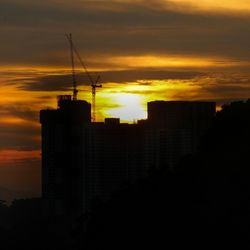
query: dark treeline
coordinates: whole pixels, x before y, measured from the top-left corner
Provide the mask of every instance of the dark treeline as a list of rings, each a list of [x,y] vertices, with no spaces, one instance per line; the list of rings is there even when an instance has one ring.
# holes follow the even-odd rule
[[[51,223],[41,218],[41,199],[23,200],[14,202],[10,208],[5,207],[3,202],[0,203],[1,233],[1,249],[99,249],[141,249],[147,247],[154,249],[175,249],[180,248],[205,249],[234,247],[241,248],[249,246],[249,233],[250,213],[249,209],[250,179],[250,101],[236,102],[223,106],[222,110],[217,113],[211,128],[202,139],[199,150],[196,154],[187,156],[182,159],[176,168],[170,171],[165,165],[160,169],[151,169],[148,178],[141,180],[134,184],[125,186],[113,196],[112,200],[105,203],[95,201],[91,212],[78,218],[76,226],[66,236],[51,230]],[[55,225],[61,221],[54,221]]]
[[[67,250],[72,249],[73,242],[74,238],[70,234],[65,236],[60,233],[62,232],[57,232],[53,229],[56,224],[58,229],[62,226],[59,220],[64,218],[45,219],[42,215],[42,200],[39,198],[34,198],[32,199],[25,199],[15,200],[12,205],[8,207],[2,202],[0,206],[0,250],[11,250],[22,249],[29,250],[34,249],[43,250],[47,249],[50,250],[54,249],[56,250],[63,249]]]

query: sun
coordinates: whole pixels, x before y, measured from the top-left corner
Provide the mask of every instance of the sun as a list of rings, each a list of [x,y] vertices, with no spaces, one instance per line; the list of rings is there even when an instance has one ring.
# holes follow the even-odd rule
[[[144,105],[144,100],[143,96],[137,94],[123,93],[115,93],[113,97],[114,101],[118,104],[118,107],[114,108],[108,109],[105,111],[105,115],[111,117],[116,117],[120,118],[122,122],[133,122],[140,119],[144,119],[148,116],[147,115]]]

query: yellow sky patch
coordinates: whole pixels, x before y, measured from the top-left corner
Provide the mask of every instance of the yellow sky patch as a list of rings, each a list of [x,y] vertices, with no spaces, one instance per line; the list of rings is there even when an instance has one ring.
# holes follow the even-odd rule
[[[235,67],[245,65],[249,65],[249,62],[230,60],[229,58],[203,57],[177,56],[169,55],[162,56],[155,55],[145,55],[141,56],[120,56],[107,58],[106,61],[111,63],[115,66],[123,69],[130,68],[160,68],[164,67],[169,68],[212,68],[231,67]]]
[[[166,5],[170,2],[174,3],[181,6],[190,5],[193,9],[194,10],[201,10],[218,12],[222,11],[226,11],[230,10],[231,11],[250,12],[250,2],[247,0],[221,0],[217,1],[211,0],[203,0],[199,1],[195,0],[161,0],[166,3]],[[190,12],[191,9],[186,10]]]

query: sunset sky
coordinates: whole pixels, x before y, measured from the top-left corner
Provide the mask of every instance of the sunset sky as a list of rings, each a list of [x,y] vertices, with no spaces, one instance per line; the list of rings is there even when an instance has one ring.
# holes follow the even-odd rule
[[[97,120],[102,121],[104,117],[121,117],[121,120],[132,122],[138,119],[146,118],[146,102],[154,100],[215,100],[219,109],[221,104],[236,100],[244,100],[250,97],[250,0],[120,0],[45,0],[41,1],[25,0],[0,0],[0,130],[0,186],[16,191],[21,197],[38,195],[40,191],[40,136],[39,109],[56,108],[56,95],[61,94],[71,94],[71,84],[69,48],[65,33],[72,33],[75,44],[89,70],[95,75],[100,74],[103,87],[97,92]],[[77,78],[79,89],[79,98],[91,101],[91,90],[80,64],[77,64]]]

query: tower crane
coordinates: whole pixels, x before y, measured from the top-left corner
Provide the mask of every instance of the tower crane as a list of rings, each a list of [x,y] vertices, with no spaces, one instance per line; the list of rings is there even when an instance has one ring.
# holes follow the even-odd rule
[[[73,99],[77,97],[77,92],[78,92],[76,84],[75,73],[74,56],[74,52],[77,57],[85,72],[90,82],[92,90],[92,122],[95,122],[96,120],[96,88],[100,88],[103,86],[100,84],[98,84],[100,80],[100,75],[97,76],[96,80],[93,79],[79,53],[77,49],[73,43],[72,36],[71,34],[66,34],[66,36],[68,40],[70,43],[71,53],[72,67],[73,85],[74,89],[73,90]]]
[[[72,73],[73,89],[73,100],[77,100],[77,95],[78,91],[77,88],[77,84],[75,72],[75,68],[74,55],[73,47],[72,34],[68,34],[70,35],[66,35],[67,38],[70,44],[70,53],[71,61],[72,69]]]

